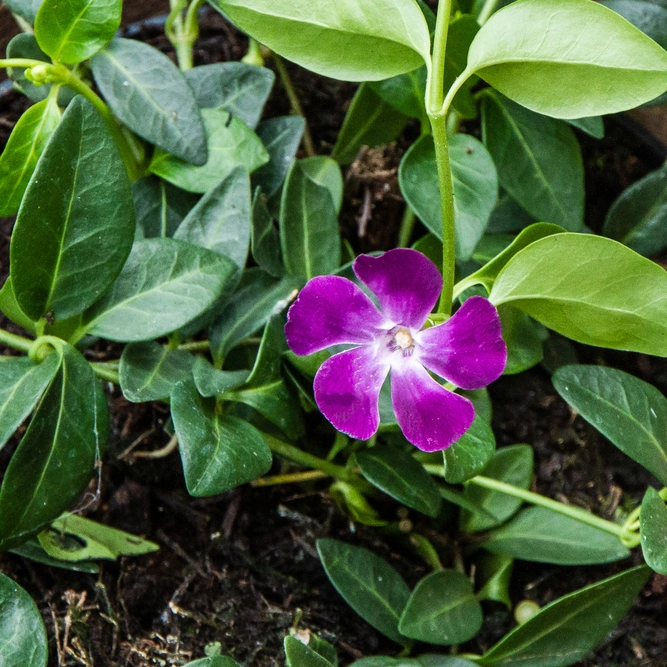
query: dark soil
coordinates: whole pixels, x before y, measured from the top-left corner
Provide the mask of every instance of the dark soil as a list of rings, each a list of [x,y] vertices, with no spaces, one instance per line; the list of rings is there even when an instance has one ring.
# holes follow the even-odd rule
[[[324,482],[263,488],[244,487],[212,499],[193,499],[185,491],[178,455],[157,461],[127,462],[120,457],[127,448],[156,449],[166,444],[167,407],[161,404],[139,405],[128,403],[117,389],[108,385],[113,430],[100,481],[90,485],[84,515],[157,542],[161,550],[150,555],[101,564],[99,576],[46,567],[11,554],[0,554],[0,570],[21,584],[36,600],[49,632],[50,665],[140,666],[179,665],[204,655],[206,644],[219,641],[223,653],[248,666],[265,667],[283,664],[282,641],[291,628],[309,629],[335,644],[343,666],[365,655],[396,653],[397,647],[354,614],[326,579],[316,554],[315,540],[326,535],[366,547],[388,560],[412,585],[429,570],[408,548],[401,531],[373,529],[354,524],[337,509]],[[570,410],[554,391],[547,372],[539,367],[518,376],[502,378],[491,387],[494,409],[493,425],[499,444],[530,443],[535,449],[535,490],[611,518],[618,507],[634,507],[651,479]],[[346,182],[346,200],[342,217],[343,233],[358,252],[389,248],[395,243],[403,208],[395,176],[399,161],[409,142],[405,139],[391,146],[366,152],[349,170]],[[628,616],[582,667],[658,667],[667,665],[667,578],[654,575]],[[629,184],[659,165],[659,158],[612,120],[601,143],[580,136],[586,157],[588,197],[587,224],[598,230],[609,204]],[[329,153],[355,86],[321,78],[288,64],[319,153]],[[543,605],[564,594],[615,573],[629,564],[570,568],[516,562],[512,587],[513,603],[527,598]],[[242,58],[246,41],[213,11],[206,14],[195,56],[198,63]],[[610,353],[578,346],[580,361],[616,366],[667,389],[666,362],[641,355]],[[409,519],[436,547],[445,563],[451,562],[454,515],[443,516],[437,526],[387,500],[375,504],[385,519]],[[515,624],[503,606],[487,602],[484,630],[464,649],[482,653]],[[4,144],[12,125],[28,104],[11,91],[3,99],[0,140]],[[8,273],[8,242],[13,220],[0,222],[0,281]],[[278,83],[266,110],[269,117],[289,113],[289,102]],[[169,46],[158,28],[146,26],[137,35],[169,53]],[[111,347],[93,351],[100,358],[118,358],[118,349]],[[333,440],[333,431],[320,425],[324,447]],[[0,453],[0,470],[5,466],[15,442]]]

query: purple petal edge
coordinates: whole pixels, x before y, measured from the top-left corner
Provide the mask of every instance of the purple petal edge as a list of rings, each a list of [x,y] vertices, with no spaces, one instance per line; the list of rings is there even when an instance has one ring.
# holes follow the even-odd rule
[[[315,399],[322,414],[340,431],[356,439],[365,440],[374,435],[378,428],[380,421],[378,402],[380,390],[389,370],[388,364],[378,364],[371,346],[362,346],[335,355],[324,362],[316,374],[314,382]]]
[[[507,359],[507,349],[503,339],[500,319],[496,309],[486,298],[475,296],[466,300],[459,310],[443,324],[427,329],[416,334],[415,339],[419,348],[419,360],[425,367],[463,389],[479,389],[491,383],[501,375],[505,367]]]
[[[415,329],[420,329],[435,305],[442,289],[442,278],[437,267],[423,254],[411,249],[400,248],[388,251],[379,257],[359,255],[352,266],[357,276],[377,297],[384,315],[394,323]]]
[[[337,276],[319,276],[310,280],[301,291],[296,300],[289,309],[285,329],[287,343],[296,355],[308,355],[338,344],[361,344],[373,342],[386,319],[361,289],[350,280]]]
[[[474,409],[471,401],[444,388],[431,378],[423,367],[416,362],[397,368],[392,368],[391,381],[392,401],[397,420],[407,440],[422,451],[431,452],[445,449],[458,440],[467,431],[474,419]]]

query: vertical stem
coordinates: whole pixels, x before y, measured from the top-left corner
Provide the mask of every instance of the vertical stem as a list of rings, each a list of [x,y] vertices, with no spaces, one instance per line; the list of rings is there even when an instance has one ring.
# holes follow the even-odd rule
[[[442,269],[443,285],[439,309],[442,314],[447,315],[451,314],[452,297],[455,278],[455,245],[454,212],[453,189],[447,137],[447,117],[442,108],[444,99],[444,74],[447,40],[452,4],[451,0],[441,0],[438,9],[431,70],[429,78],[426,102],[434,142],[440,192],[442,217],[443,263]]]
[[[406,202],[403,216],[399,232],[398,248],[404,248],[409,246],[410,239],[414,228],[415,220],[415,214],[407,202]]]

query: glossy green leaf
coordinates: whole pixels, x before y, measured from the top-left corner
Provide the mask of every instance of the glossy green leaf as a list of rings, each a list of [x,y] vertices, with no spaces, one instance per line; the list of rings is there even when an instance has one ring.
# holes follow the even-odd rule
[[[315,156],[306,158],[300,160],[299,163],[304,173],[314,182],[328,190],[335,207],[336,215],[340,214],[343,200],[344,183],[340,167],[334,159],[324,156]]]
[[[660,45],[663,49],[667,47],[667,6],[648,0],[603,0],[601,4],[618,13],[652,39]]]
[[[294,637],[286,636],[284,642],[284,647],[287,667],[333,667],[333,663],[299,640]]]
[[[363,493],[355,486],[340,480],[333,483],[329,488],[329,493],[336,503],[343,514],[350,517],[351,521],[367,526],[380,527],[388,526],[389,522],[380,518],[379,514],[368,501]]]
[[[187,351],[170,349],[153,341],[131,343],[125,347],[122,353],[119,366],[119,380],[123,395],[131,402],[145,402],[167,398],[176,383],[190,378],[193,365],[195,358]]]
[[[257,135],[240,120],[225,111],[216,109],[203,109],[201,113],[206,133],[208,149],[208,160],[200,166],[196,166],[174,155],[159,149],[155,151],[150,166],[152,172],[188,192],[205,193],[214,187],[238,165],[244,166],[250,173],[269,161],[269,155]]]
[[[516,664],[522,667],[568,667],[583,658],[612,631],[629,609],[648,578],[650,570],[644,566],[627,570],[595,584],[588,586],[548,604],[529,620],[516,628],[482,656],[477,662],[484,667]]]
[[[354,662],[350,667],[475,667],[475,663],[462,658],[444,655],[426,654],[415,658],[399,658],[380,656],[374,656],[366,657]]]
[[[284,273],[280,248],[280,238],[278,230],[269,211],[266,197],[259,187],[255,192],[252,204],[251,251],[253,258],[261,270],[276,278],[281,277]]]
[[[603,139],[605,131],[603,119],[598,116],[594,116],[590,117],[573,119],[566,119],[569,124],[592,137],[598,139]]]
[[[584,202],[584,174],[581,150],[572,129],[566,123],[530,111],[490,90],[482,96],[482,123],[483,141],[497,167],[500,184],[518,203],[538,220],[558,224],[570,231],[579,231],[583,225]]]
[[[139,537],[80,516],[74,514],[63,516],[52,523],[49,529],[42,532],[38,536],[40,544],[51,557],[74,562],[92,559],[98,559],[117,560],[119,556],[135,556],[153,552],[159,549],[158,545]]]
[[[336,650],[334,646],[326,640],[322,639],[312,632],[310,632],[309,639],[307,645],[308,647],[326,660],[334,667],[338,667],[338,658]]]
[[[136,213],[137,233],[140,237],[148,238],[161,237],[171,237],[182,221],[197,202],[196,196],[180,189],[161,179],[149,175],[136,181],[132,185],[132,189]]]
[[[507,345],[508,356],[504,374],[509,375],[520,373],[536,365],[542,361],[544,354],[543,345],[549,335],[545,327],[517,309],[505,304],[498,308],[502,325],[503,338]]]
[[[146,239],[136,243],[121,273],[109,291],[85,313],[85,327],[87,332],[113,340],[131,342],[153,339],[167,334],[183,326],[206,310],[218,297],[237,270],[236,265],[229,259],[209,250],[171,239]]]
[[[216,370],[207,360],[202,357],[196,357],[192,370],[193,378],[198,391],[203,397],[212,397],[227,391],[235,389],[245,384],[250,374],[249,370],[230,371]]]
[[[388,79],[372,82],[368,84],[371,89],[375,93],[394,109],[407,117],[428,121],[424,101],[425,97],[427,73],[426,66],[422,66],[414,71],[392,77]],[[448,37],[448,48],[450,43],[451,31]]]
[[[231,349],[263,326],[271,316],[282,312],[289,304],[300,282],[292,278],[274,279],[258,269],[248,269],[244,273],[239,289],[234,295],[222,315],[211,327],[209,339],[214,359],[220,364]]]
[[[122,0],[59,0],[56,4],[52,2],[43,2],[35,18],[34,28],[35,36],[41,49],[55,61],[70,65],[77,64],[91,57],[109,42],[119,28],[121,22]]]
[[[500,272],[517,253],[535,241],[550,235],[561,233],[565,231],[562,227],[548,223],[536,223],[524,229],[506,249],[478,270],[463,280],[455,289],[457,295],[464,291],[460,288],[476,284],[482,284],[490,292],[494,282]]]
[[[456,236],[456,257],[461,260],[469,259],[482,236],[487,225],[498,195],[498,177],[493,161],[484,146],[471,135],[457,134],[450,138],[449,146],[453,183]],[[431,136],[424,136],[411,147],[402,159],[399,169],[399,184],[406,201],[430,231],[441,240],[442,236],[442,219],[439,187],[433,140]]]
[[[259,124],[256,131],[270,157],[270,161],[255,171],[253,175],[253,183],[261,188],[267,197],[271,197],[278,192],[284,180],[299,147],[305,127],[305,120],[299,116],[282,116],[267,120]]]
[[[33,538],[10,550],[10,552],[38,563],[54,567],[77,572],[84,572],[90,574],[99,574],[100,569],[97,564],[91,561],[72,562],[55,559],[48,555],[41,546],[37,538]]]
[[[46,667],[48,655],[48,645],[46,632],[40,612],[28,593],[10,578],[0,572],[0,636],[4,639],[0,645],[0,663],[5,667]]]
[[[364,81],[382,79],[414,69],[430,59],[430,34],[422,12],[413,0],[368,0],[361,6],[353,0],[342,0],[334,7],[324,0],[296,0],[286,3],[276,0],[215,0],[214,4],[242,30],[281,55],[316,73],[341,80]]]
[[[48,385],[57,371],[60,361],[59,354],[49,354],[41,363],[37,364],[27,357],[12,357],[4,356],[0,357],[0,449],[4,446],[13,433],[30,414]]]
[[[135,215],[127,171],[102,118],[89,101],[78,96],[68,107],[39,161],[26,191],[12,236],[10,250],[10,264],[13,289],[18,303],[25,314],[36,321],[50,311],[56,320],[63,320],[78,314],[93,303],[118,275],[130,251],[135,231]]]
[[[317,547],[321,562],[330,581],[352,609],[371,625],[397,643],[404,644],[406,640],[399,632],[398,627],[399,620],[410,594],[408,586],[399,574],[382,559],[364,548],[356,547],[328,538],[317,540]]]
[[[481,605],[476,599],[470,579],[463,573],[452,570],[443,569],[431,573],[420,580],[412,592],[400,619],[399,630],[404,636],[437,645],[447,645],[464,643],[474,637],[481,628],[483,619]]]
[[[254,479],[267,472],[271,466],[272,460],[271,452],[260,433],[246,421],[230,415],[215,413],[214,404],[207,399],[202,399],[192,383],[179,383],[171,394],[171,412],[178,441],[187,489],[191,495],[198,497],[216,495]]]
[[[7,6],[10,10],[12,12],[19,15],[31,24],[33,24],[37,13],[42,2],[42,0],[3,0],[3,4]]]
[[[280,236],[283,258],[288,274],[299,277],[307,278],[335,272],[340,265],[341,257],[339,230],[335,203],[328,188],[311,178],[301,161],[295,161],[289,172],[282,193],[280,220]]]
[[[640,523],[641,546],[644,559],[651,569],[661,574],[667,574],[667,508],[659,493],[653,487],[649,487],[644,496],[641,507]]]
[[[206,193],[186,217],[175,232],[173,238],[215,251],[229,258],[240,268],[245,267],[250,241],[251,213],[250,184],[248,172],[243,166],[235,166],[223,180]]]
[[[628,109],[655,98],[667,89],[667,52],[616,13],[599,4],[584,0],[521,0],[495,13],[481,29],[472,43],[468,57],[468,70],[478,75],[499,91],[521,104],[535,111],[559,118],[576,118],[607,114]]]
[[[443,451],[445,476],[446,481],[451,484],[460,484],[482,472],[490,460],[496,450],[496,444],[495,437],[489,423],[476,414],[472,425],[460,439],[448,448]]]
[[[76,502],[88,484],[93,474],[98,446],[95,427],[96,417],[96,385],[91,366],[75,348],[63,343],[57,353],[61,356],[60,366],[45,393],[20,444],[9,464],[0,491],[0,548],[7,549],[20,544],[46,524],[51,522]]]
[[[7,217],[17,212],[31,176],[49,138],[60,121],[60,114],[56,102],[44,100],[30,107],[18,120],[0,157],[0,217]]]
[[[215,108],[227,111],[240,119],[253,130],[258,123],[276,77],[270,69],[239,62],[224,62],[195,67],[185,72],[185,78],[194,92],[197,103],[200,108]]]
[[[502,523],[513,516],[521,508],[522,500],[497,491],[489,490],[469,482],[465,487],[464,498],[486,512],[486,514],[462,511],[460,521],[461,527],[466,532],[472,532],[486,530]],[[497,450],[483,471],[484,476],[511,484],[523,489],[529,489],[532,480],[533,470],[533,449],[528,445],[519,444],[501,448]],[[489,515],[496,520],[491,519]]]
[[[571,365],[559,368],[552,377],[554,386],[563,399],[621,450],[646,468],[667,486],[667,400],[659,390],[647,383],[622,371],[600,366]]]
[[[374,485],[401,503],[419,511],[429,516],[436,517],[439,513],[442,503],[438,488],[434,480],[410,454],[395,448],[383,446],[377,446],[357,453],[356,459],[363,476]]]
[[[369,84],[365,83],[358,88],[347,112],[332,153],[332,158],[344,165],[352,163],[359,153],[363,146],[374,147],[387,144],[395,140],[400,135],[408,121],[408,117],[398,110],[391,104],[384,100]]]
[[[194,165],[204,165],[207,158],[207,146],[204,125],[192,91],[184,77],[168,57],[153,47],[140,41],[121,38],[114,38],[107,47],[93,58],[92,67],[95,81],[115,115],[135,133],[171,154]]]
[[[631,552],[621,544],[619,537],[542,507],[531,507],[520,512],[510,521],[501,527],[492,531],[482,545],[491,552],[504,554],[522,560],[564,565],[583,565],[613,562],[628,557]]]
[[[652,256],[662,251],[667,245],[667,168],[663,166],[635,183],[622,193],[609,210],[603,226],[603,234],[626,245],[644,256]]]
[[[504,604],[510,612],[512,609],[512,603],[510,595],[510,586],[514,560],[513,558],[502,554],[497,554],[489,553],[482,557],[479,563],[476,577],[478,582],[483,584],[477,594],[477,599],[482,600],[492,600]]]
[[[549,328],[576,341],[591,345],[667,356],[667,271],[615,241],[592,235],[564,233],[538,240],[515,255],[500,272],[490,293],[490,300],[497,306],[506,302],[526,313]]]

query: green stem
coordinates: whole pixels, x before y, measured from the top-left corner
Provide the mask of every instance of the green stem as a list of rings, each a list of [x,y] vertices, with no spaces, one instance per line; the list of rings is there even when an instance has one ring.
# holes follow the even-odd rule
[[[305,117],[304,112],[288,71],[282,58],[277,53],[271,53],[282,84],[288,97],[293,113],[304,118],[305,124],[303,139],[304,150],[309,157],[316,156],[314,145],[307,121]]]
[[[119,374],[117,370],[114,370],[105,366],[104,363],[94,362],[89,362],[92,368],[95,375],[100,378],[114,384],[119,385]]]
[[[402,248],[409,247],[409,243],[413,232],[415,221],[415,214],[409,205],[406,203],[399,233],[398,247]]]
[[[33,340],[14,334],[0,328],[0,343],[18,350],[28,353],[31,349],[34,342]]]
[[[201,341],[193,341],[180,344],[178,347],[179,350],[189,351],[191,352],[208,351],[210,348],[210,344],[208,340],[203,340]]]

